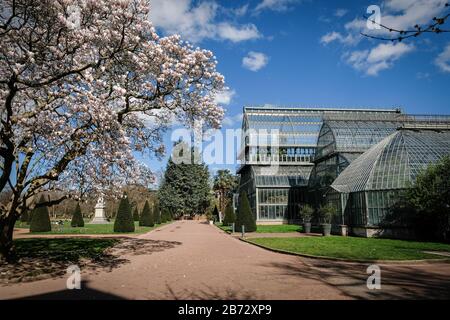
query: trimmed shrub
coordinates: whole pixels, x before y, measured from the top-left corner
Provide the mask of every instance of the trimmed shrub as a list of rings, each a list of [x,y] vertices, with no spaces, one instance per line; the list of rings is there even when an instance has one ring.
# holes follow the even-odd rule
[[[32,217],[30,224],[30,232],[46,232],[51,231],[51,226],[49,214],[48,207],[44,206],[45,207],[38,207],[33,210]],[[43,203],[45,200],[44,196],[41,196],[39,203]]]
[[[156,224],[161,224],[161,212],[159,207],[159,203],[157,202],[154,203],[153,211],[153,215],[155,223]]]
[[[218,221],[220,220],[219,216],[219,212],[216,205],[215,204],[214,209],[212,214],[213,218],[214,221]]]
[[[225,214],[224,218],[222,222],[224,226],[227,226],[231,224],[236,222],[236,217],[232,203],[228,204],[225,210]]]
[[[146,201],[140,217],[139,224],[139,226],[145,226],[152,227],[155,225],[154,220],[153,214],[150,208],[148,201]]]
[[[244,225],[245,227],[245,232],[252,232],[256,231],[257,228],[255,219],[251,210],[247,194],[245,191],[241,193],[237,217],[236,216],[235,229],[236,231],[241,232],[242,230],[241,226]]]
[[[121,200],[119,206],[116,217],[114,225],[114,232],[133,232],[135,231],[135,227],[131,210],[131,207],[129,203],[128,197],[125,195]]]
[[[30,221],[30,215],[28,210],[25,210],[20,217],[20,221],[22,222],[29,223]]]
[[[133,213],[133,220],[136,221],[140,221],[140,217],[138,208],[137,205]]]
[[[168,209],[165,208],[161,210],[161,223],[165,223],[169,221],[169,217],[168,217],[170,213],[169,213]]]
[[[71,223],[71,227],[84,227],[84,221],[82,215],[81,209],[79,203],[77,203],[77,205],[72,217]]]

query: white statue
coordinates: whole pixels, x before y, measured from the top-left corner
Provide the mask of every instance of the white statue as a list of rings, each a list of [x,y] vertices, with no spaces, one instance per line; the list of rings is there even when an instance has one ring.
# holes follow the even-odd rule
[[[101,193],[95,206],[95,214],[93,219],[91,223],[96,224],[107,224],[108,222],[105,215],[105,207],[106,207],[103,194]]]
[[[100,194],[100,195],[97,202],[96,207],[99,206],[97,207],[103,206],[105,205],[104,201],[104,197],[103,194]]]

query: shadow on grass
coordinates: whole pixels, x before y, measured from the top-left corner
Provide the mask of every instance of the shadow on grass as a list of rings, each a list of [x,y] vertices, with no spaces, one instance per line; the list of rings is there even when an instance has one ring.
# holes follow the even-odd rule
[[[366,285],[369,275],[365,272],[370,263],[349,263],[319,260],[313,259],[302,259],[296,263],[285,263],[273,262],[266,266],[273,267],[280,269],[280,274],[293,275],[303,278],[316,280],[337,289],[350,298],[362,299],[448,299],[450,296],[450,264],[446,263],[414,265],[380,265],[381,271],[381,290],[369,290]]]
[[[130,261],[126,257],[126,255],[145,255],[173,248],[180,245],[180,242],[129,238],[55,238],[53,239],[47,238],[33,239],[20,239],[15,241],[17,256],[17,260],[13,263],[0,262],[0,285],[6,285],[19,282],[27,282],[57,277],[65,275],[68,266],[73,265],[77,265],[83,270],[87,270],[96,273],[100,271],[111,271]]]

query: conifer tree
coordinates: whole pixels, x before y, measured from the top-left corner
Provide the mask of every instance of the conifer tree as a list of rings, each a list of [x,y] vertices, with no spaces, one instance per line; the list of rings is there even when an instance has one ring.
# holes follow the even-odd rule
[[[40,207],[36,207],[33,211],[32,218],[30,224],[30,232],[46,232],[51,231],[51,225],[48,207],[44,206]],[[45,199],[43,195],[42,195],[40,199],[39,203],[41,203],[45,202]]]
[[[119,206],[115,220],[114,227],[114,232],[133,232],[135,231],[135,227],[131,210],[131,206],[130,206],[128,198],[125,193],[120,202]]]
[[[153,227],[155,224],[153,214],[150,208],[148,201],[146,201],[140,217],[139,224],[139,226],[144,226]]]
[[[79,203],[77,203],[77,205],[72,217],[71,226],[74,227],[84,227],[84,221],[82,215],[81,209]]]
[[[241,232],[242,226],[243,224],[245,227],[245,232],[253,232],[257,230],[256,222],[253,216],[250,206],[247,194],[244,190],[240,195],[240,199],[237,217],[236,218],[236,225],[235,229],[239,232]]]

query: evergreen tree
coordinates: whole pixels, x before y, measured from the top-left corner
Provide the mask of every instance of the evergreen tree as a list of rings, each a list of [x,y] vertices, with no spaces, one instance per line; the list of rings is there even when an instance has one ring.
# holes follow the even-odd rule
[[[153,211],[153,213],[155,224],[161,224],[161,213],[159,205],[160,204],[156,201],[154,204]]]
[[[30,232],[44,232],[51,231],[51,225],[48,207],[44,206],[42,207],[38,207],[33,210],[32,217],[30,224]],[[41,203],[45,202],[45,199],[43,195],[42,195],[40,199],[39,203]]]
[[[219,212],[217,207],[216,205],[214,206],[213,215],[212,213],[214,221],[218,221],[220,220],[219,216]]]
[[[25,210],[20,217],[20,221],[25,223],[29,223],[30,221],[30,215],[28,210]]]
[[[197,214],[204,214],[210,203],[210,196],[209,173],[207,166],[203,163],[198,163],[192,160],[199,159],[195,149],[191,149],[184,143],[179,143],[174,148],[182,150],[177,154],[176,164],[171,157],[168,162],[162,183],[158,193],[158,197],[161,207],[168,209],[174,216],[184,214],[194,215]],[[187,149],[187,156],[185,160],[183,154]],[[178,158],[179,154],[181,158]]]
[[[450,241],[450,154],[436,163],[430,165],[418,174],[415,181],[407,191],[405,196],[408,210],[409,212],[408,217],[409,223],[413,225],[417,236],[424,239],[446,241]]]
[[[139,226],[144,226],[153,227],[155,224],[154,220],[154,216],[150,208],[148,201],[146,201],[140,217],[139,224]]]
[[[72,227],[84,227],[84,221],[82,215],[81,209],[79,203],[77,203],[76,208],[73,214],[71,224]]]
[[[140,221],[140,217],[138,208],[137,205],[133,213],[133,220],[136,221]]]
[[[240,200],[237,217],[236,218],[236,228],[235,226],[236,231],[241,232],[242,230],[241,226],[244,225],[245,227],[245,232],[253,232],[257,229],[255,220],[253,216],[253,214],[251,210],[248,198],[246,191],[242,192],[240,196]]]
[[[161,214],[161,223],[164,223],[168,222],[168,217],[169,213],[167,208],[163,208],[165,209],[162,209]]]
[[[236,217],[232,203],[228,204],[225,211],[225,215],[223,221],[223,225],[226,226],[236,222]]]
[[[135,227],[132,213],[128,198],[125,194],[121,200],[119,206],[116,217],[114,225],[114,232],[133,232],[135,231]]]

